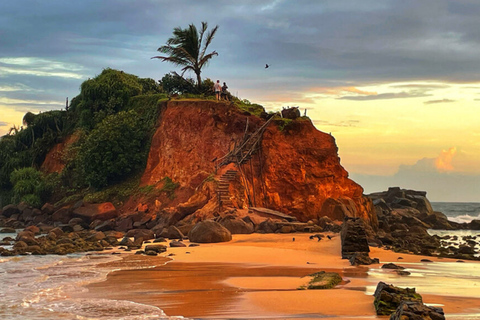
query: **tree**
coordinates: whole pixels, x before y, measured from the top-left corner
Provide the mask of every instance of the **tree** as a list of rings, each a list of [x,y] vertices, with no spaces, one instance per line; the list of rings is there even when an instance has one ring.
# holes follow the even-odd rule
[[[174,28],[173,36],[167,40],[167,44],[158,48],[159,52],[166,54],[166,56],[156,56],[151,59],[162,59],[162,61],[167,61],[179,66],[183,66],[182,71],[182,75],[189,70],[193,71],[197,77],[197,87],[200,88],[202,82],[201,79],[201,70],[209,61],[214,56],[219,54],[215,51],[206,54],[206,50],[212,41],[218,28],[218,25],[206,33],[208,26],[206,22],[202,22],[202,26],[200,32],[198,32],[196,27],[191,23],[187,29],[181,29],[180,27]]]

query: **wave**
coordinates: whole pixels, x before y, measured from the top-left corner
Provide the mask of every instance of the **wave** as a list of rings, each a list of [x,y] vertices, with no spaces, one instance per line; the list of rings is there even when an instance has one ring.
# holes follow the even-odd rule
[[[468,214],[460,215],[454,217],[448,216],[448,220],[459,223],[468,223],[472,221],[473,220],[480,220],[480,213],[475,216],[469,215]]]

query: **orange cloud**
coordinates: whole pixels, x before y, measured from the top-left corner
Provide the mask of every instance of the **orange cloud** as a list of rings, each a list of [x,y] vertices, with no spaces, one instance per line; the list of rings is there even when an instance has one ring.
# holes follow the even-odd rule
[[[442,150],[441,154],[435,159],[435,166],[439,172],[442,172],[453,171],[454,169],[452,162],[453,157],[456,155],[457,151],[456,147],[452,147],[447,150]]]
[[[312,88],[311,91],[314,91],[318,93],[330,95],[339,95],[347,93],[353,93],[361,95],[377,95],[377,92],[373,92],[365,91],[359,89],[355,87],[319,87],[315,88]]]

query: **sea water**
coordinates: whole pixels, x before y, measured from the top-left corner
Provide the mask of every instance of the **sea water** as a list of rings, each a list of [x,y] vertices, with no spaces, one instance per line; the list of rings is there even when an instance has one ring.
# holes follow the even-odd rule
[[[473,220],[480,220],[480,203],[476,202],[431,202],[433,210],[438,211],[443,213],[447,216],[449,220],[460,223],[469,222]]]
[[[102,299],[74,298],[80,292],[88,290],[82,286],[92,282],[102,281],[112,269],[98,265],[118,259],[120,257],[109,254],[72,254],[64,256],[57,255],[0,257],[0,319],[10,320],[23,319],[78,319],[87,320],[100,319],[104,320],[123,319],[127,320],[154,319],[167,319],[164,313],[158,308],[127,301],[117,301]]]
[[[83,285],[104,280],[109,272],[115,271],[110,267],[101,265],[121,258],[111,254],[72,254],[64,256],[51,255],[41,256],[32,256],[0,257],[0,319],[4,320],[45,319],[116,320],[167,319],[176,319],[180,317],[167,317],[159,308],[127,301],[119,300],[76,298],[76,293],[87,290]],[[461,295],[480,297],[480,265],[466,262],[462,264],[432,264],[427,266],[412,264],[407,267],[412,271],[412,276],[401,278],[406,283],[398,283],[398,285],[410,286],[414,281],[419,287],[418,291],[442,295],[446,290]],[[434,210],[444,212],[451,221],[466,222],[480,218],[480,203],[432,203]],[[380,269],[372,269],[369,276],[388,281],[386,273]],[[478,315],[460,315],[454,319],[479,319]],[[0,234],[1,239],[8,236],[15,238],[15,234]],[[468,233],[472,231],[455,231]],[[450,287],[444,287],[448,282]]]

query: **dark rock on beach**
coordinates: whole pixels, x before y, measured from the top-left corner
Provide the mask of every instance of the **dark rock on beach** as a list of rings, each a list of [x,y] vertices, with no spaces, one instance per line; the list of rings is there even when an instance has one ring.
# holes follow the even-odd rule
[[[218,223],[214,221],[210,220],[206,220],[196,224],[193,228],[188,235],[190,241],[200,243],[207,243],[226,242],[231,240],[232,238],[230,231]]]
[[[442,320],[446,319],[444,313],[443,309],[439,307],[433,307],[427,306],[420,302],[407,301],[403,301],[396,310],[395,313],[390,316],[390,320]]]
[[[389,315],[396,311],[396,310],[400,305],[403,301],[407,301],[416,302],[422,303],[422,298],[420,294],[416,293],[415,288],[402,288],[387,284],[383,282],[379,282],[375,291],[374,296],[374,304],[376,311],[377,315]]]
[[[368,253],[370,251],[366,235],[364,223],[362,219],[358,218],[350,218],[346,217],[344,221],[341,233],[342,253],[342,259],[349,259],[353,255],[358,252]]]

